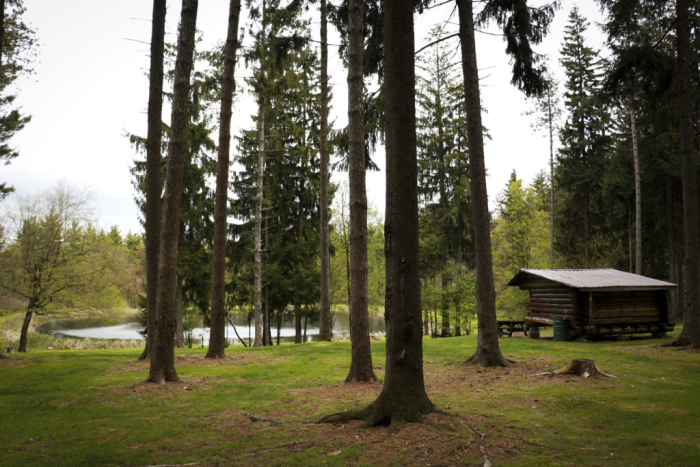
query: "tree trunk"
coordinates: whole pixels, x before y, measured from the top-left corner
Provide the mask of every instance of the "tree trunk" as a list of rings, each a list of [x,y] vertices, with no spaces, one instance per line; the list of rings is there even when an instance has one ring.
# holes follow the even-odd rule
[[[148,382],[163,384],[167,381],[179,381],[174,364],[174,320],[172,314],[175,307],[175,279],[177,275],[177,259],[183,168],[187,150],[188,101],[195,39],[198,0],[183,0],[173,96],[169,148],[169,153],[164,200],[163,225],[160,248],[158,278],[159,287],[156,312],[155,339],[151,354]]]
[[[510,365],[500,352],[496,319],[495,297],[490,232],[490,222],[487,196],[482,124],[474,32],[472,5],[470,0],[456,0],[459,12],[463,75],[464,79],[471,181],[471,189],[474,224],[474,236],[476,267],[476,290],[478,325],[478,341],[477,352],[467,360],[485,366],[505,366]]]
[[[307,331],[308,317],[306,316],[304,316],[303,335],[303,343],[306,343],[307,341]]]
[[[442,258],[441,281],[441,337],[447,337],[451,335],[449,310],[449,303],[447,295],[448,281],[447,267],[448,261],[448,242],[449,234],[446,227],[447,197],[445,185],[445,180],[446,174],[444,152],[445,154],[444,141],[444,134],[442,116],[439,116],[437,124],[438,128],[439,150],[439,198],[443,234],[441,241],[441,254]],[[440,98],[441,92],[441,81],[438,77],[437,84],[437,105],[441,108],[442,106]]]
[[[457,250],[456,254],[457,270],[457,276],[461,286],[462,270],[462,250],[461,239],[459,235],[457,238]],[[456,301],[456,305],[455,309],[456,313],[456,321],[455,336],[461,336],[461,325],[463,318],[461,314],[461,298],[458,294],[458,298]]]
[[[553,143],[554,140],[553,135],[553,128],[554,124],[553,120],[552,101],[552,91],[551,86],[547,88],[548,104],[548,118],[549,128],[550,150],[550,268],[554,268],[554,166]]]
[[[230,4],[227,35],[224,56],[223,82],[221,96],[218,159],[215,202],[213,258],[211,308],[211,319],[209,347],[205,358],[224,358],[226,341],[225,334],[226,325],[225,316],[225,256],[227,221],[228,191],[229,161],[233,97],[235,86],[234,74],[235,70],[236,53],[238,45],[238,28],[240,13],[240,0],[231,0]]]
[[[363,97],[363,26],[364,4],[358,0],[349,0],[348,92],[348,111],[350,216],[350,317],[351,367],[345,382],[368,382],[377,380],[373,370],[369,333],[368,312],[367,216],[365,156]]]
[[[271,327],[271,321],[269,303],[269,284],[266,283],[264,290],[265,299],[264,306],[264,322],[266,319],[266,324],[264,325],[263,340],[264,340],[263,344],[268,346],[272,346]],[[269,227],[268,222],[269,220],[267,216],[265,219],[265,246],[269,245]]]
[[[176,327],[175,348],[184,348],[184,337],[183,320],[184,316],[183,309],[183,293],[182,278],[178,275],[176,278]]]
[[[387,333],[385,382],[383,390],[372,406],[371,423],[383,424],[421,421],[423,415],[434,411],[434,406],[427,396],[424,386],[419,265],[417,170],[415,104],[415,70],[413,18],[413,3],[399,0],[385,0],[384,6],[386,191],[385,255],[386,261],[386,282],[385,315]]]
[[[584,229],[584,266],[587,270],[590,266],[590,201],[590,197],[588,192],[584,193],[583,225]]]
[[[264,288],[264,294],[265,298],[263,302],[263,346],[268,346],[272,345],[270,335],[270,326],[269,303],[269,288],[267,283]]]
[[[295,339],[294,344],[298,344],[302,343],[302,329],[301,310],[297,308],[294,313],[295,321]]]
[[[677,37],[678,87],[680,111],[681,151],[681,164],[686,255],[685,261],[686,307],[683,330],[675,343],[679,345],[689,344],[696,348],[700,347],[700,240],[698,230],[698,200],[696,179],[697,165],[694,152],[694,144],[692,107],[693,99],[691,85],[690,56],[690,23],[689,19],[690,5],[689,0],[677,0],[676,5],[677,19],[676,23]]]
[[[282,321],[282,311],[278,309],[277,314],[277,329],[276,342],[279,347],[280,344],[281,329]]]
[[[441,318],[441,337],[447,337],[451,335],[450,319],[449,312],[449,303],[447,291],[448,285],[448,279],[446,270],[447,260],[446,255],[443,255],[443,269],[441,272],[441,287],[440,296]]]
[[[262,217],[263,191],[264,158],[265,144],[265,108],[264,110],[265,100],[262,94],[259,98],[258,129],[259,144],[256,200],[255,219],[254,242],[254,302],[255,340],[254,347],[262,346],[262,308],[261,291],[262,269],[261,264],[262,260],[261,253],[261,227]]]
[[[320,250],[321,272],[321,300],[319,341],[330,341],[332,337],[332,323],[330,307],[330,258],[329,247],[330,243],[329,236],[329,199],[328,194],[329,174],[328,170],[329,158],[327,143],[328,119],[328,84],[327,67],[328,61],[327,38],[327,21],[326,0],[321,0],[320,12],[321,16],[321,105],[320,152],[321,165],[320,170]]]
[[[167,12],[166,0],[154,0],[152,23],[152,36],[150,50],[150,62],[149,91],[146,169],[145,232],[147,315],[147,334],[145,348],[138,360],[144,360],[149,357],[154,340],[158,289],[158,270],[161,228],[161,156],[162,122],[164,50],[165,21]]]
[[[641,276],[642,272],[642,220],[641,187],[641,178],[640,165],[636,125],[636,119],[634,109],[630,108],[630,113],[634,163],[635,183],[635,211],[636,215],[635,226],[635,247],[636,251],[635,260],[635,273]]]
[[[30,324],[33,313],[33,307],[31,303],[27,310],[23,322],[20,337],[18,352],[26,353],[27,337]]]
[[[628,199],[628,259],[628,263],[629,261],[628,269],[631,274],[633,271],[633,256],[632,225],[631,203]]]
[[[667,237],[668,239],[668,267],[669,265],[668,278],[669,282],[676,283],[676,251],[675,224],[674,213],[675,209],[674,204],[674,198],[673,181],[671,176],[667,174],[666,193]],[[669,317],[674,320],[682,319],[682,315],[679,313],[677,297],[677,290],[671,290],[669,294],[670,300],[669,306],[670,310]]]

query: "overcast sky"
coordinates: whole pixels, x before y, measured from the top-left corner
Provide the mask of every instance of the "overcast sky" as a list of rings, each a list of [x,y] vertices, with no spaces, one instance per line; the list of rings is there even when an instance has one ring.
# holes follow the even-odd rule
[[[145,0],[26,0],[25,20],[35,29],[40,48],[34,76],[20,81],[17,102],[33,120],[10,142],[21,154],[8,166],[0,166],[0,180],[14,185],[18,195],[29,194],[54,186],[61,179],[78,186],[90,187],[95,195],[97,213],[101,226],[117,225],[123,231],[141,232],[129,170],[136,156],[125,136],[127,132],[146,135],[148,90],[147,72],[152,2]],[[527,182],[548,165],[549,153],[547,135],[531,130],[532,118],[522,115],[531,105],[510,83],[510,66],[502,38],[487,34],[477,34],[477,58],[482,80],[482,101],[487,111],[482,118],[490,134],[485,150],[490,208],[514,169]],[[197,26],[203,35],[203,51],[225,39],[229,0],[201,0]],[[347,103],[346,72],[337,55],[337,47],[329,47],[329,73],[333,94],[331,118],[337,128],[347,125]],[[564,7],[558,12],[549,37],[537,48],[538,52],[549,55],[561,78],[558,62],[564,27],[574,2],[564,0]],[[455,4],[447,4],[415,18],[417,47],[427,44],[428,30],[448,20]],[[578,4],[582,14],[591,21],[589,45],[601,49],[604,38],[594,23],[603,21],[594,0],[581,0]],[[233,135],[240,135],[240,129],[250,127],[255,109],[251,98],[243,95],[235,103]],[[384,172],[368,174],[368,198],[381,213],[384,209]],[[167,40],[174,43],[181,1],[168,1]],[[312,36],[318,40],[317,6],[312,6]],[[329,26],[329,43],[338,44],[337,33]],[[240,64],[236,69],[237,79],[250,74]],[[456,14],[444,30],[456,32]],[[374,158],[384,168],[384,153],[382,148]],[[249,23],[247,11],[243,8],[241,26]],[[333,174],[333,181],[339,182],[347,174]],[[169,111],[164,113],[164,119],[169,121]],[[458,41],[453,39],[453,47],[459,47]],[[497,33],[494,25],[488,32]],[[12,202],[13,194],[4,202]]]

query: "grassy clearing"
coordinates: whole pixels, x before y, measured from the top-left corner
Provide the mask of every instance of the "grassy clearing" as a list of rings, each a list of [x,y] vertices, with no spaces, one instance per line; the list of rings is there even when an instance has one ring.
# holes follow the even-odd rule
[[[229,348],[225,361],[203,361],[204,349],[183,349],[176,352],[178,372],[184,383],[161,387],[144,383],[148,364],[135,362],[140,350],[35,351],[0,362],[0,465],[131,465],[221,462],[227,465],[483,465],[474,427],[485,434],[484,446],[496,465],[700,465],[700,441],[696,422],[700,417],[700,353],[659,348],[660,339],[596,343],[562,343],[522,338],[502,338],[502,350],[518,364],[506,369],[481,369],[460,364],[475,350],[476,336],[424,340],[426,384],[432,400],[455,417],[429,416],[429,424],[410,425],[392,436],[385,428],[365,429],[358,423],[327,425],[306,424],[332,412],[356,408],[373,401],[382,385],[342,384],[349,365],[350,342],[305,344],[256,349]],[[536,376],[542,372],[561,367],[576,357],[595,359],[601,369],[620,379]],[[382,379],[384,366],[384,342],[374,342],[372,348],[377,375]],[[245,413],[288,422],[283,424],[253,423]],[[451,433],[433,427],[439,424],[451,427]]]

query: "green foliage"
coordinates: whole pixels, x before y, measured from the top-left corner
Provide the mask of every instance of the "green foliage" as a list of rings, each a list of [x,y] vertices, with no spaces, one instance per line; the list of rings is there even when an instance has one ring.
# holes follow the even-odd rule
[[[563,255],[562,260],[567,267],[589,267],[597,263],[605,252],[603,203],[601,186],[606,167],[606,154],[610,145],[609,124],[610,117],[608,106],[601,91],[601,66],[597,52],[586,45],[585,38],[588,22],[579,13],[578,8],[573,8],[570,15],[561,52],[561,62],[566,75],[565,90],[565,105],[569,114],[560,132],[560,146],[555,178],[558,195],[557,224],[557,251]]]
[[[436,313],[439,307],[441,335],[451,335],[453,331],[459,335],[462,331],[459,323],[467,319],[463,293],[457,293],[457,283],[463,280],[462,270],[473,264],[473,249],[471,245],[472,210],[469,201],[469,173],[466,118],[463,84],[454,60],[454,53],[442,42],[422,57],[419,63],[422,73],[418,76],[417,107],[417,141],[420,208],[419,214],[420,264],[426,315],[433,311],[430,320],[435,328],[437,321]],[[431,30],[431,39],[438,39],[443,30],[439,27]]]
[[[298,313],[312,319],[316,316],[315,307],[320,295],[319,238],[320,158],[318,150],[320,131],[320,75],[318,59],[314,50],[308,46],[308,23],[300,17],[293,4],[286,8],[274,1],[267,3],[265,11],[254,10],[251,17],[264,23],[264,28],[254,28],[255,45],[245,55],[247,61],[259,64],[252,77],[247,80],[254,93],[264,97],[265,149],[262,226],[263,260],[262,272],[263,298],[272,313],[283,313],[289,305]],[[232,267],[231,281],[228,287],[230,304],[244,306],[253,303],[254,265],[253,249],[259,148],[259,127],[254,116],[255,130],[244,130],[239,140],[241,170],[234,172],[232,186],[237,198],[231,202],[232,213],[238,220],[230,229],[233,239],[229,246],[229,256]]]
[[[215,66],[220,60],[222,50],[216,47],[213,51],[195,52],[194,68],[188,106],[189,120],[187,130],[187,156],[184,167],[182,200],[180,206],[180,223],[178,245],[178,275],[183,282],[183,294],[186,305],[193,305],[204,314],[208,313],[211,291],[211,260],[213,233],[214,191],[207,181],[216,174],[216,156],[217,146],[212,137],[215,123],[209,107],[215,103],[220,91],[220,76],[207,65]],[[130,133],[129,139],[135,149],[145,159],[136,159],[131,169],[132,183],[137,192],[136,201],[143,217],[145,215],[146,169],[145,153],[146,149],[146,139]],[[172,44],[166,44],[166,62],[173,66],[166,70],[166,80],[170,83],[174,81],[174,60],[177,48]],[[164,121],[162,130],[163,153],[167,154],[169,126]],[[164,183],[168,157],[163,157],[162,164],[161,182]],[[172,99],[172,93],[165,92],[166,98]],[[125,241],[134,242],[128,237]]]
[[[10,139],[30,121],[31,117],[21,113],[19,108],[14,105],[16,94],[6,94],[7,89],[12,87],[20,77],[33,74],[32,66],[36,58],[36,46],[35,31],[24,22],[23,15],[25,11],[24,2],[20,0],[7,1],[4,13],[4,38],[2,46],[2,64],[0,72],[0,164],[8,164],[19,155],[18,151],[9,144]],[[0,200],[15,190],[2,181],[0,185]]]
[[[508,318],[519,319],[529,313],[529,300],[527,292],[514,287],[508,287],[508,283],[521,268],[547,268],[549,264],[549,222],[548,203],[542,202],[542,197],[548,198],[549,188],[546,178],[541,174],[537,176],[531,187],[525,187],[513,171],[507,186],[497,199],[497,215],[492,232],[494,275],[497,299],[497,309]]]
[[[94,227],[89,194],[60,183],[56,188],[34,196],[20,198],[14,207],[8,210],[6,227],[11,234],[9,243],[0,253],[0,286],[4,291],[27,301],[28,310],[39,311],[48,306],[84,307],[88,306],[99,307],[123,306],[122,300],[114,286],[120,282],[120,246],[114,245],[107,235]]]
[[[331,232],[330,236],[331,244],[331,302],[335,305],[349,303],[349,283],[348,279],[349,261],[349,208],[348,203],[349,195],[347,182],[343,181],[337,191],[331,211]],[[368,304],[370,309],[383,309],[385,298],[385,268],[384,245],[384,223],[376,208],[370,204],[368,211],[367,242],[368,272]]]

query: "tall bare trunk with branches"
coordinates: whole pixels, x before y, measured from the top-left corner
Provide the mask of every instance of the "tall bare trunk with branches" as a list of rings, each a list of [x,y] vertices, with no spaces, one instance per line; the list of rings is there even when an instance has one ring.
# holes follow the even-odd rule
[[[630,113],[633,153],[635,181],[635,211],[636,215],[635,220],[635,273],[641,275],[642,273],[642,208],[641,185],[641,176],[639,155],[635,113],[633,108],[630,108]]]
[[[259,140],[258,157],[258,169],[256,185],[256,201],[255,216],[254,239],[254,312],[255,336],[254,347],[258,347],[263,345],[262,334],[263,330],[262,303],[262,258],[261,237],[262,211],[264,190],[263,189],[264,178],[265,126],[265,100],[263,96],[259,96],[258,125],[258,136]]]
[[[678,86],[680,111],[681,151],[683,203],[686,253],[685,264],[685,281],[686,285],[684,327],[681,334],[674,343],[678,345],[690,345],[696,348],[700,347],[700,246],[698,210],[697,175],[697,162],[695,156],[694,146],[692,105],[693,101],[691,85],[691,77],[690,60],[691,56],[690,41],[690,0],[676,0],[677,19],[676,23],[677,37]]]
[[[490,232],[490,219],[488,209],[481,109],[474,31],[472,0],[456,0],[459,12],[461,48],[467,118],[468,143],[470,166],[476,266],[476,290],[478,325],[478,338],[477,351],[468,361],[485,366],[509,366],[508,362],[503,356],[500,350],[496,320],[495,295]]]
[[[330,243],[329,236],[329,200],[328,196],[329,174],[328,170],[329,160],[329,154],[327,144],[328,120],[328,78],[327,71],[328,61],[327,28],[327,15],[326,0],[321,0],[321,105],[320,154],[321,162],[320,173],[320,245],[321,275],[321,301],[319,341],[330,341],[332,337],[332,323],[330,307],[330,256],[329,247]]]
[[[198,0],[184,0],[182,6],[180,31],[179,35],[172,108],[168,164],[164,200],[163,227],[160,248],[158,279],[159,283],[155,331],[155,341],[151,353],[149,377],[146,381],[162,384],[166,381],[179,381],[174,364],[174,315],[176,296],[177,258],[183,171],[187,148],[188,108],[191,72],[193,67]]]
[[[365,180],[364,125],[363,106],[363,24],[364,6],[361,0],[349,0],[348,101],[349,170],[350,188],[350,333],[352,349],[351,368],[345,382],[365,382],[377,380],[373,370],[372,363],[368,316],[367,207]]]
[[[161,228],[161,156],[164,59],[164,45],[165,23],[167,10],[166,5],[166,0],[154,0],[152,23],[152,34],[150,52],[149,98],[148,111],[148,127],[147,134],[145,231],[147,306],[147,335],[145,348],[138,360],[144,360],[149,357],[154,339],[155,316],[156,312],[158,288],[158,269]]]
[[[205,358],[223,358],[225,354],[225,337],[226,321],[225,298],[225,255],[227,220],[228,191],[229,161],[233,97],[235,86],[234,73],[235,69],[236,53],[238,46],[238,27],[241,7],[240,0],[231,0],[230,4],[227,35],[224,56],[223,80],[221,96],[218,160],[215,201],[212,288],[211,307],[211,321],[209,347]]]

